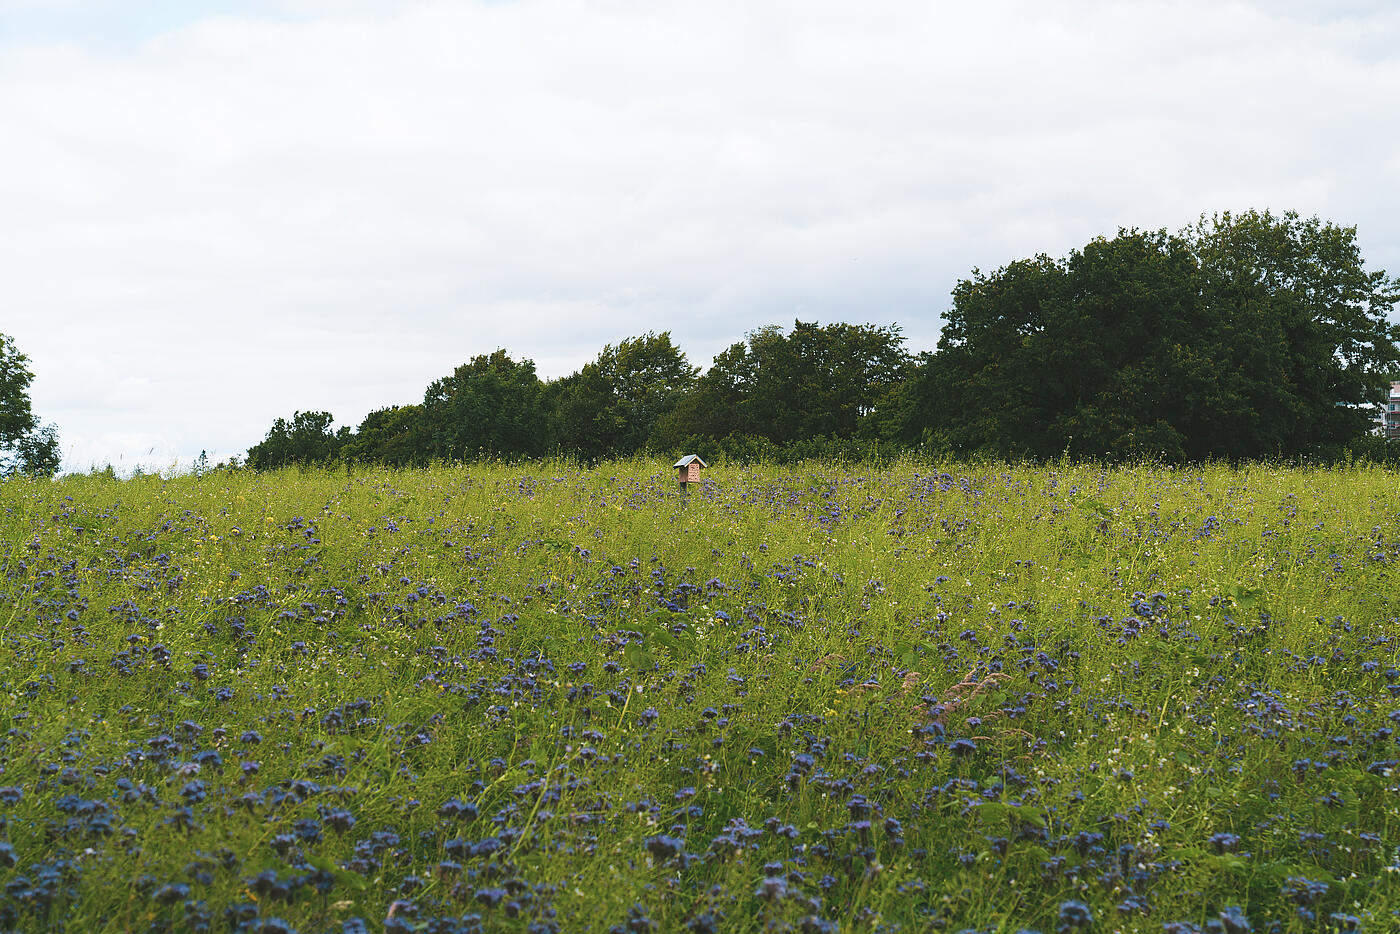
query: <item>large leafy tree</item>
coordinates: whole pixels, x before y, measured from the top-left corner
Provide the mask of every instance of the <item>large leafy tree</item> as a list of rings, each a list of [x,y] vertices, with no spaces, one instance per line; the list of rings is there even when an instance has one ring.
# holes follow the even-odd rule
[[[774,325],[759,329],[721,353],[674,412],[662,422],[659,434],[665,438],[719,439],[732,434],[747,435],[782,444],[813,438],[850,438],[873,433],[873,415],[890,401],[910,362],[899,328],[838,323],[823,326],[796,321],[790,333]]]
[[[605,346],[596,359],[577,372],[552,383],[546,389],[547,406],[554,416],[555,442],[564,450],[595,458],[642,451],[660,420],[670,412],[693,384],[698,370],[688,364],[684,353],[672,343],[670,333],[650,333]]]
[[[544,452],[548,434],[544,410],[541,404],[542,385],[530,360],[514,361],[501,349],[489,355],[478,355],[448,376],[432,382],[425,393],[422,416],[427,447],[433,457],[449,460],[465,460],[484,455],[515,456],[538,456]]]
[[[1204,289],[1222,318],[1233,318],[1257,377],[1281,377],[1282,391],[1275,389],[1273,410],[1266,413],[1279,419],[1272,432],[1280,446],[1290,450],[1349,441],[1370,427],[1366,404],[1380,401],[1389,375],[1400,361],[1396,345],[1400,330],[1389,324],[1387,317],[1400,297],[1400,282],[1380,270],[1366,270],[1356,239],[1356,229],[1288,213],[1279,218],[1267,213],[1250,212],[1240,215],[1222,214],[1200,223],[1193,233],[1205,278]]]
[[[884,402],[891,390],[903,379],[908,360],[899,328],[837,323],[824,326],[798,321],[787,335],[772,327],[755,333],[749,340],[755,378],[749,401],[749,413],[760,434],[779,444],[817,437],[850,438],[862,433],[864,422]]]
[[[751,359],[744,341],[732,345],[715,357],[710,367],[678,402],[676,406],[659,421],[652,434],[652,445],[660,449],[692,449],[704,442],[723,438],[731,434],[748,434],[753,432],[745,410],[755,377]]]
[[[1376,397],[1387,370],[1400,359],[1386,315],[1400,294],[1384,272],[1366,272],[1355,245],[1355,229],[1250,211],[1243,215],[1219,215],[1181,233],[1122,231],[1114,239],[1099,238],[1060,261],[1041,255],[958,283],[937,353],[925,358],[903,392],[904,434],[959,451],[986,451],[1008,456],[1149,456],[1172,460],[1294,454],[1353,439],[1368,425],[1364,403]]]
[[[28,391],[34,376],[28,367],[28,357],[19,351],[11,336],[0,334],[0,475],[28,474],[38,476],[53,476],[61,465],[56,429],[51,425],[41,425],[32,410]]]
[[[342,452],[347,461],[378,464],[388,466],[423,466],[430,456],[422,405],[407,405],[381,408],[368,413],[354,433],[346,442]]]
[[[350,430],[345,426],[337,431],[332,429],[334,418],[329,412],[303,412],[297,411],[290,422],[281,418],[276,419],[265,438],[248,450],[247,465],[255,469],[271,469],[285,466],[323,464],[334,460],[350,437]]]

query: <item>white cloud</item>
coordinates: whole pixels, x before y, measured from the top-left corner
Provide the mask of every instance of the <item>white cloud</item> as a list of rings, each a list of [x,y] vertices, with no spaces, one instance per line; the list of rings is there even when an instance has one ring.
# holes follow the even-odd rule
[[[1311,4],[1119,3],[676,2],[288,3],[209,4],[103,36],[64,27],[57,13],[0,46],[1,200],[10,221],[0,233],[9,315],[2,326],[34,360],[36,409],[59,424],[71,467],[111,451],[125,458],[241,451],[292,410],[327,409],[351,423],[377,405],[414,401],[428,382],[476,354],[504,347],[555,377],[579,366],[608,341],[666,327],[699,364],[753,327],[805,317],[902,324],[916,349],[929,348],[956,278],[1040,251],[1059,254],[1120,226],[1180,227],[1201,212],[1266,206],[1358,225],[1369,262],[1400,272],[1400,235],[1380,193],[1394,188],[1400,166],[1388,112],[1400,89],[1399,14],[1385,4],[1352,3],[1319,16]],[[116,22],[121,4],[69,2],[72,21]],[[0,0],[19,21],[39,23],[32,8]]]

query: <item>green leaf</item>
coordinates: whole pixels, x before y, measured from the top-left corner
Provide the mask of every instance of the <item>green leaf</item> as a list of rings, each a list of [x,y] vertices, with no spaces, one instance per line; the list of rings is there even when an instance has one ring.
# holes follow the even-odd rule
[[[334,873],[338,868],[332,859],[324,856],[314,855],[307,855],[304,860],[312,867],[330,873]]]
[[[1228,853],[1208,856],[1207,861],[1218,869],[1233,872],[1239,872],[1246,868],[1246,861],[1238,855]]]
[[[624,654],[629,664],[636,670],[640,671],[650,668],[654,663],[651,653],[645,650],[641,644],[630,642],[624,647]]]
[[[982,801],[973,806],[984,822],[991,822],[1006,816],[1009,811],[1016,810],[1000,802]]]
[[[1042,807],[1024,805],[1012,809],[1012,813],[1019,819],[1043,828],[1048,826],[1048,812]]]
[[[1224,588],[1225,594],[1236,604],[1242,608],[1248,609],[1258,607],[1262,608],[1262,601],[1266,594],[1264,590],[1259,588],[1249,588],[1237,585],[1228,585]]]
[[[367,888],[367,881],[360,875],[353,871],[340,868],[332,859],[322,856],[312,855],[306,857],[306,862],[314,868],[319,869],[332,875],[336,880],[357,890],[362,891]]]
[[[1289,877],[1299,876],[1332,884],[1337,884],[1337,878],[1326,870],[1314,865],[1303,865],[1293,864],[1281,861],[1274,861],[1258,867],[1258,871],[1267,878],[1277,882],[1281,882]]]
[[[1036,845],[1029,845],[1020,847],[1024,855],[1030,859],[1037,862],[1045,862],[1052,858],[1051,852],[1044,847]]]
[[[1112,517],[1113,513],[1111,508],[1101,501],[1090,497],[1086,497],[1080,501],[1079,505],[1087,511],[1101,519],[1108,519]]]

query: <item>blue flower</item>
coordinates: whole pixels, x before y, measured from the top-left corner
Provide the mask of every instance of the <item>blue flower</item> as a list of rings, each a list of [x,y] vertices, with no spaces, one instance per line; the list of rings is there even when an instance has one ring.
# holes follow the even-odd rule
[[[658,859],[668,859],[683,849],[684,841],[676,837],[663,834],[646,838],[645,845],[648,851]]]
[[[1240,844],[1240,837],[1232,833],[1215,833],[1207,841],[1218,853],[1235,852]]]
[[[1226,934],[1247,934],[1253,930],[1252,926],[1243,912],[1238,906],[1231,905],[1219,914],[1219,921]]]
[[[162,905],[168,905],[185,900],[189,895],[190,887],[183,883],[172,883],[161,886],[153,893],[152,897],[155,902]]]
[[[1063,931],[1073,928],[1087,927],[1093,923],[1093,915],[1091,910],[1085,903],[1075,900],[1067,900],[1060,904],[1058,912],[1059,927]]]
[[[761,881],[755,890],[755,896],[770,901],[782,900],[787,894],[787,884],[785,879],[779,876],[768,876]]]

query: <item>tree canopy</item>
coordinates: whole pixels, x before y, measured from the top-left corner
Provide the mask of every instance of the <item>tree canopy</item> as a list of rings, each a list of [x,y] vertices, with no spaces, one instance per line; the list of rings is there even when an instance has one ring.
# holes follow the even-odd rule
[[[698,369],[689,365],[683,352],[671,342],[670,332],[650,333],[605,346],[600,355],[577,372],[548,385],[546,404],[555,417],[554,440],[560,447],[591,458],[633,453],[647,446],[660,420],[671,412],[695,381]]]
[[[431,454],[421,404],[381,408],[368,413],[351,437],[347,441],[341,453],[349,461],[400,467],[426,465]]]
[[[905,438],[921,435],[955,452],[984,451],[1007,456],[1152,456],[1172,461],[1293,455],[1354,439],[1366,430],[1370,416],[1365,404],[1376,401],[1388,375],[1400,362],[1395,329],[1385,318],[1400,293],[1385,273],[1364,270],[1353,229],[1287,215],[1250,212],[1218,215],[1178,234],[1124,230],[1111,239],[1098,238],[1060,261],[1042,255],[958,282],[937,353],[925,358],[907,390]]]
[[[713,364],[661,425],[662,439],[690,439],[691,443],[720,440],[730,435],[748,435],[781,445],[812,438],[854,438],[868,428],[868,419],[902,381],[910,361],[899,328],[837,323],[824,326],[796,321],[790,333],[772,325],[749,333],[746,342],[735,343],[715,358]]]
[[[501,349],[489,355],[479,355],[447,376],[430,383],[424,398],[422,416],[427,447],[433,457],[445,460],[463,460],[485,455],[536,456],[544,453],[547,441],[544,414],[540,403],[542,386],[531,360],[514,361]]]
[[[29,358],[18,349],[11,336],[0,334],[0,475],[27,474],[37,476],[51,476],[58,471],[61,459],[56,430],[53,425],[41,425],[32,408],[28,392],[34,376],[28,367]]]
[[[303,412],[297,411],[290,422],[281,418],[276,419],[264,440],[248,450],[248,466],[258,469],[267,469],[292,465],[307,465],[329,461],[337,455],[350,436],[349,428],[342,428],[338,432],[332,429],[333,417],[329,412]]]

